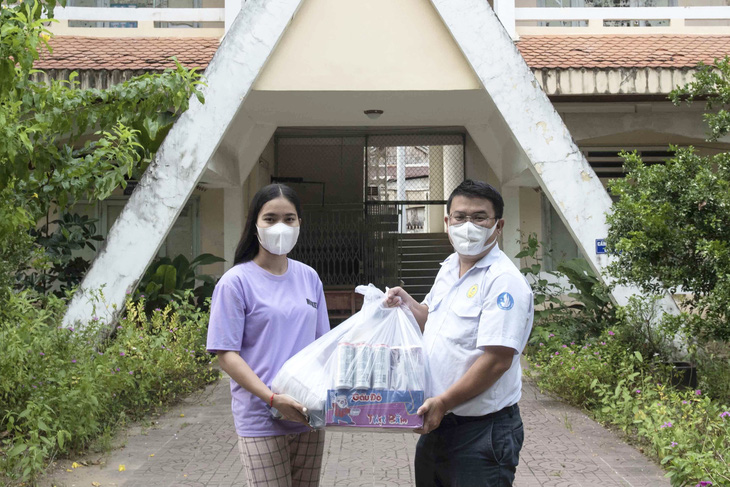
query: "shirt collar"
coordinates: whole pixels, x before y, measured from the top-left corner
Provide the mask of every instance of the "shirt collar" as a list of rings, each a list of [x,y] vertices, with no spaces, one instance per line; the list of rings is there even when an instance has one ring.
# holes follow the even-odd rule
[[[502,253],[497,242],[494,246],[489,253],[478,261],[475,265],[475,267],[481,268],[485,267],[489,267],[497,262]]]
[[[478,261],[476,263],[474,267],[481,268],[487,268],[497,262],[502,253],[497,242],[489,253]],[[454,252],[439,265],[448,266],[453,269],[458,268],[459,264],[458,253]]]

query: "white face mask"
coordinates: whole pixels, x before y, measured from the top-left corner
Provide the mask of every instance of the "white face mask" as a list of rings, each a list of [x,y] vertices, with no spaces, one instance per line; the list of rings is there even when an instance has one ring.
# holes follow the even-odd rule
[[[488,245],[484,244],[493,234],[496,231],[497,223],[490,228],[478,226],[469,221],[458,225],[451,225],[447,228],[456,252],[462,255],[471,256],[478,255],[490,249],[496,243],[496,239]]]
[[[279,255],[284,255],[289,253],[294,247],[298,238],[300,226],[293,227],[283,223],[278,223],[270,227],[261,228],[257,225],[257,231],[258,239],[262,247],[272,254]]]

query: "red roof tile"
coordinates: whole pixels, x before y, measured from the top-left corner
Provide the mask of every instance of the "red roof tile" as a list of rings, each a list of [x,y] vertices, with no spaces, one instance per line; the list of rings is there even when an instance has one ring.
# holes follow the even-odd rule
[[[707,64],[712,63],[715,59],[730,55],[730,35],[646,35],[538,36],[521,36],[517,46],[530,67],[559,69],[578,68],[678,68],[694,67],[700,61]]]
[[[562,69],[573,68],[629,68],[640,67],[661,68],[678,68],[693,67],[700,61],[710,63],[715,59],[730,54],[730,35],[596,35],[590,36],[577,35],[573,36],[523,36],[516,44],[530,67]],[[184,66],[205,68],[219,46],[218,38],[103,38],[59,36],[51,40],[53,54],[46,53],[35,65],[40,69],[111,70],[162,70],[175,65],[168,59],[174,55]]]
[[[39,69],[109,70],[162,70],[175,67],[170,57],[175,56],[180,63],[189,68],[205,68],[212,58],[219,45],[219,39],[210,37],[188,38],[109,38],[63,36],[58,36],[51,39],[52,55],[46,52],[34,66]]]

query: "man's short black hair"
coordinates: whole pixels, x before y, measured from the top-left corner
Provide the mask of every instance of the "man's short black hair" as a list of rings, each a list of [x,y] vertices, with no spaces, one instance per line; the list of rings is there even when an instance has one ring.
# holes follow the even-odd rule
[[[482,181],[476,181],[467,179],[454,189],[449,197],[447,204],[447,214],[450,214],[450,210],[452,201],[455,196],[463,196],[469,198],[479,198],[489,200],[494,207],[496,219],[501,219],[503,214],[504,202],[500,193],[491,185]]]

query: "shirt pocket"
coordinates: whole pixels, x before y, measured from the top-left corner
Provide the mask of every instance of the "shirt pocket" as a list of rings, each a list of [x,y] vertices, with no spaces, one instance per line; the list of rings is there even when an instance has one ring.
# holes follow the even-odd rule
[[[480,316],[482,310],[480,306],[470,302],[458,301],[452,305],[449,319],[444,331],[444,337],[456,344],[469,349],[475,348]]]

